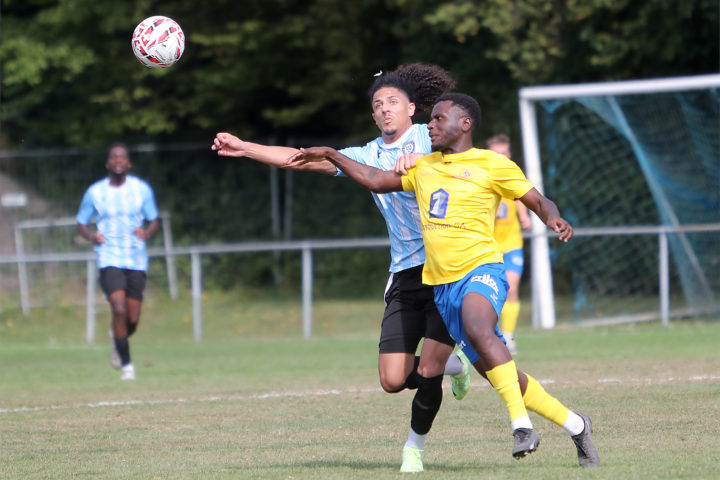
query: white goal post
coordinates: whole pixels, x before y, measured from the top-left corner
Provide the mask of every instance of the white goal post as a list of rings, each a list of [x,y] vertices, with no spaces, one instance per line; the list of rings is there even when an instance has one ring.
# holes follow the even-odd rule
[[[528,179],[543,193],[543,184],[537,122],[536,103],[543,100],[564,99],[572,97],[635,95],[716,88],[720,87],[720,74],[656,79],[549,86],[523,87],[519,92],[519,105],[525,170]],[[533,308],[532,319],[533,327],[548,329],[555,327],[556,321],[552,275],[550,266],[549,237],[545,226],[537,217],[533,215],[531,241],[531,267],[532,271],[531,290]]]

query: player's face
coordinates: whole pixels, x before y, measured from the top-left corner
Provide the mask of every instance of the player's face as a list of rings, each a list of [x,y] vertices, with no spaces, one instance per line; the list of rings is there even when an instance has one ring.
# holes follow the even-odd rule
[[[508,143],[500,142],[498,143],[493,143],[488,145],[488,149],[489,149],[495,152],[503,155],[511,159],[510,145]]]
[[[124,175],[129,169],[131,165],[128,152],[124,147],[116,146],[111,149],[106,163],[106,167],[111,174],[118,175]]]
[[[431,116],[431,120],[428,125],[430,139],[433,151],[438,151],[446,153],[452,153],[457,142],[464,133],[463,126],[469,119],[463,110],[449,101],[441,101],[434,106]]]
[[[393,87],[384,87],[377,90],[373,96],[372,103],[373,112],[372,116],[376,124],[381,131],[384,139],[393,141],[406,132],[412,125],[412,116],[415,110],[414,104],[410,102],[406,94],[400,89]]]

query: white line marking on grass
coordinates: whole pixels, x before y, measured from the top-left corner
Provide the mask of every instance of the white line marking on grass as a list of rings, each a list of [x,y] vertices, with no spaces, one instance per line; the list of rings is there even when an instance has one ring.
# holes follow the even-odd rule
[[[71,405],[57,405],[30,407],[0,408],[0,414],[6,414],[36,412],[58,410],[106,408],[134,406],[193,403],[228,402],[248,400],[258,400],[331,396],[337,396],[349,394],[361,394],[382,392],[382,388],[352,388],[344,390],[334,389],[303,392],[272,392],[244,395],[211,396],[189,399],[183,398],[148,400],[105,401]],[[594,381],[581,381],[582,384],[611,384],[624,385],[641,383],[648,384],[657,384],[707,382],[720,381],[720,375],[692,375],[686,378],[673,377],[657,378],[648,377],[623,379],[617,378],[599,378]],[[561,384],[577,384],[578,382],[563,381],[559,382],[553,379],[538,379],[538,382],[544,385]],[[487,382],[483,382],[479,381],[473,383],[472,389],[487,389],[491,388]],[[447,386],[444,390],[450,390]]]
[[[257,400],[287,398],[320,397],[319,396],[383,392],[380,388],[366,389],[330,390],[322,390],[311,392],[275,392],[259,394],[245,395],[214,396],[191,399],[180,398],[172,399],[145,400],[107,401],[70,405],[57,405],[32,407],[0,408],[0,414],[18,413],[73,409],[118,407],[150,405],[196,403],[223,402],[250,400]]]

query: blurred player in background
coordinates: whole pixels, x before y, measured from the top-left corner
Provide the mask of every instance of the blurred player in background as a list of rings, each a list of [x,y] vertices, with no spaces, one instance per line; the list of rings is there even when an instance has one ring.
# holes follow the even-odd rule
[[[410,166],[397,165],[395,171],[383,171],[357,162],[329,147],[304,148],[287,162],[292,165],[302,165],[308,162],[331,162],[360,184],[377,193],[415,190],[420,210],[423,235],[427,256],[423,272],[423,283],[434,286],[435,302],[451,334],[475,367],[495,388],[508,409],[514,437],[513,457],[521,458],[537,449],[540,442],[526,411],[533,411],[561,426],[573,437],[580,466],[599,466],[599,457],[591,439],[592,426],[588,416],[573,412],[547,393],[537,381],[518,369],[503,341],[497,323],[508,289],[501,254],[493,238],[495,215],[501,197],[518,198],[565,242],[573,236],[572,227],[561,217],[554,203],[540,194],[526,178],[518,166],[509,159],[492,151],[472,148],[472,132],[480,121],[480,107],[473,98],[463,94],[449,93],[438,97],[428,126],[434,152],[417,160],[417,165],[401,176],[399,172]]]
[[[111,355],[111,363],[114,368],[121,369],[121,380],[135,380],[135,366],[131,361],[128,338],[137,330],[146,282],[146,272],[148,264],[146,241],[156,234],[159,228],[158,213],[152,188],[143,180],[128,174],[131,165],[128,148],[123,143],[115,143],[110,147],[106,165],[109,176],[92,184],[84,194],[77,216],[77,229],[80,235],[95,245],[101,286],[111,306],[113,345]],[[97,232],[92,232],[88,225],[94,217],[97,227]]]
[[[462,400],[469,388],[469,364],[462,353],[452,354],[454,344],[434,304],[432,287],[422,285],[421,276],[425,257],[417,204],[414,192],[397,192],[380,195],[373,194],[376,204],[385,218],[391,245],[390,277],[385,292],[385,310],[381,326],[378,366],[381,386],[387,393],[396,393],[406,389],[417,389],[411,407],[411,429],[403,451],[402,472],[423,471],[422,454],[425,441],[442,401],[442,374],[451,375],[453,395]],[[412,152],[429,153],[431,149],[427,126],[423,124],[413,124],[412,117],[416,111],[429,110],[438,96],[454,86],[454,82],[447,72],[435,65],[411,64],[377,76],[369,92],[374,120],[382,135],[361,147],[347,147],[341,151],[356,162],[384,169],[390,169],[399,157]],[[243,141],[227,133],[218,133],[212,147],[220,156],[246,157],[279,167],[285,167],[285,160],[299,151],[293,148],[261,145]],[[341,173],[331,162],[309,163],[297,168],[336,175]],[[415,356],[422,337],[423,341],[420,357]]]
[[[500,317],[500,329],[509,350],[513,354],[517,354],[517,348],[514,336],[520,309],[519,294],[519,286],[524,266],[522,230],[528,230],[532,224],[526,208],[522,202],[512,199],[502,198],[497,210],[495,224],[495,238],[502,254],[508,283],[507,299],[503,307]],[[504,134],[498,134],[486,140],[487,148],[511,159],[510,138]]]

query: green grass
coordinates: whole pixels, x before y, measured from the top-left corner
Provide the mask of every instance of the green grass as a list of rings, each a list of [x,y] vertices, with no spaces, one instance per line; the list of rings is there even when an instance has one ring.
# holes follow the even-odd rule
[[[34,311],[27,320],[14,311],[0,314],[0,479],[81,478],[183,479],[206,478],[277,479],[379,479],[408,478],[398,472],[401,449],[408,433],[411,392],[389,395],[379,390],[377,378],[377,338],[382,305],[375,301],[324,301],[316,304],[314,336],[303,341],[296,298],[211,294],[204,305],[205,327],[203,342],[193,342],[188,302],[148,297],[141,327],[131,344],[139,379],[123,383],[108,363],[108,342],[102,334],[95,345],[84,345],[84,310],[71,308]],[[512,444],[507,413],[496,394],[475,374],[471,393],[461,402],[453,400],[445,380],[445,400],[426,445],[424,479],[497,479],[716,478],[720,452],[717,437],[720,414],[720,323],[675,322],[667,330],[656,324],[589,329],[563,325],[552,331],[535,331],[523,324],[518,333],[518,365],[544,383],[547,390],[568,406],[591,415],[602,466],[596,469],[579,469],[573,444],[560,428],[537,416],[532,417],[542,441],[537,453],[518,462],[510,456]],[[100,309],[98,332],[104,332],[106,310]]]

